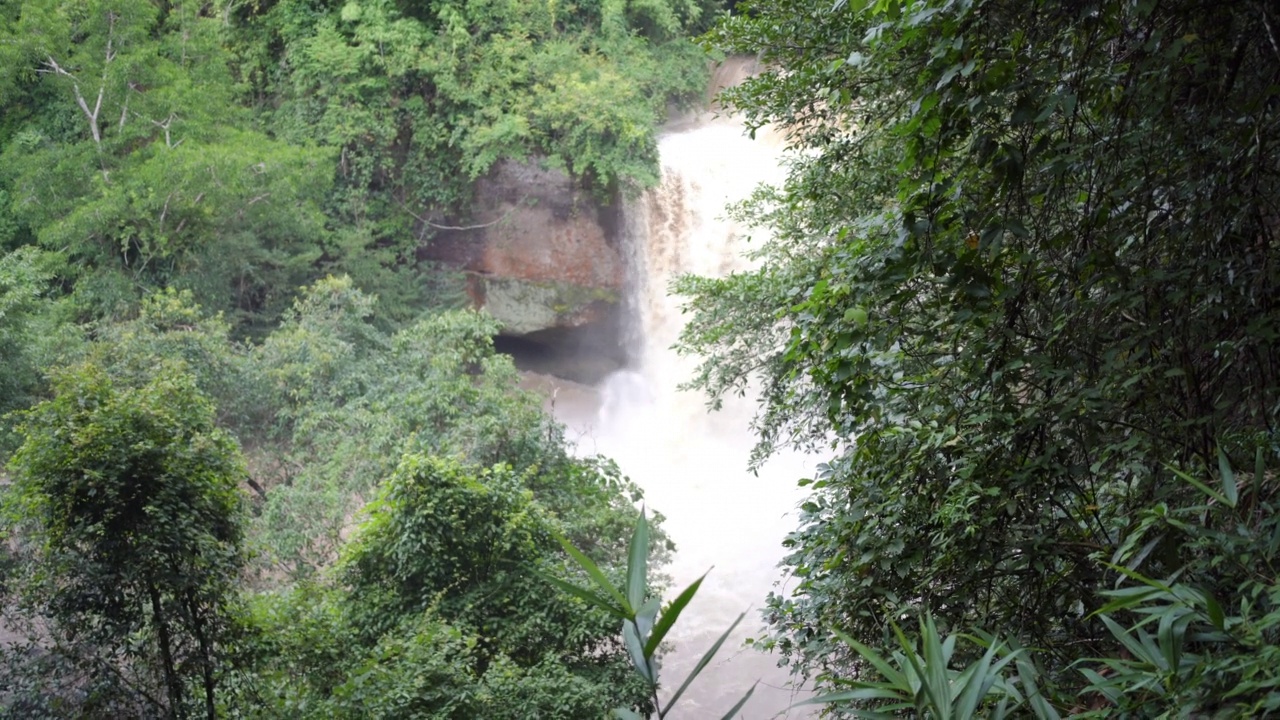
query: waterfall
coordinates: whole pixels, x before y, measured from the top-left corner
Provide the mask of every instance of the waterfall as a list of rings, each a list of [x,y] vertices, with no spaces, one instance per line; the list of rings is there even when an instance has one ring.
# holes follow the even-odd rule
[[[755,398],[727,398],[721,412],[709,413],[702,393],[677,391],[677,386],[690,379],[699,359],[678,356],[672,349],[683,324],[679,298],[670,296],[669,284],[682,273],[719,277],[749,267],[743,255],[752,236],[758,243],[763,231],[741,227],[725,218],[726,205],[746,198],[760,182],[780,182],[781,139],[763,133],[753,142],[736,119],[704,117],[675,126],[660,141],[662,183],[625,207],[627,239],[632,250],[632,306],[636,324],[631,341],[632,369],[611,375],[598,387],[599,405],[585,412],[580,403],[561,402],[555,412],[579,437],[580,449],[616,458],[623,471],[644,488],[648,507],[666,516],[665,528],[678,547],[670,570],[674,593],[710,569],[710,573],[670,637],[676,649],[665,658],[661,673],[668,696],[717,637],[745,610],[747,617],[679,703],[672,717],[691,718],[721,717],[756,680],[761,682],[742,714],[748,718],[771,718],[801,697],[784,686],[790,677],[774,658],[742,646],[745,640],[759,633],[764,598],[783,577],[777,566],[783,555],[781,540],[796,526],[795,508],[802,496],[795,482],[813,471],[803,456],[777,456],[755,476],[746,470],[754,438],[748,425],[755,409]]]

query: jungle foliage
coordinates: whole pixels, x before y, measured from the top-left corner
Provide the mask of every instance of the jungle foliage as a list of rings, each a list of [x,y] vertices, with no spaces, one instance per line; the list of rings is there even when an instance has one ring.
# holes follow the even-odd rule
[[[834,452],[817,474],[786,564],[798,579],[794,592],[769,602],[770,639],[800,674],[833,691],[901,669],[869,662],[905,647],[893,624],[928,610],[936,639],[977,627],[1034,651],[1059,710],[1151,716],[1166,712],[1248,717],[1280,704],[1275,675],[1257,660],[1276,648],[1276,524],[1280,266],[1277,244],[1280,118],[1280,17],[1265,3],[1111,1],[1010,3],[997,0],[838,0],[832,3],[755,0],[716,27],[709,40],[725,52],[760,52],[767,71],[725,94],[755,128],[774,123],[797,149],[786,184],[763,192],[737,211],[771,233],[758,249],[761,269],[722,280],[685,279],[693,316],[683,347],[710,357],[693,383],[719,397],[757,381],[763,389],[758,459],[785,442]],[[866,687],[843,698],[869,711],[895,697],[892,687]],[[955,661],[978,661],[983,647],[963,644]],[[949,715],[908,702],[906,707],[935,718]]]
[[[718,4],[712,0],[583,3],[453,2],[416,5],[390,2],[158,3],[140,0],[5,2],[0,8],[0,246],[35,245],[57,253],[64,263],[54,276],[82,319],[128,317],[149,289],[190,289],[203,307],[226,313],[237,335],[263,336],[287,309],[295,289],[330,273],[353,275],[360,287],[386,298],[383,323],[408,322],[427,304],[449,301],[451,284],[417,261],[417,250],[444,220],[466,220],[474,182],[500,161],[532,161],[562,169],[606,202],[622,189],[644,186],[657,178],[655,133],[670,103],[699,98],[705,85],[705,55],[687,36],[707,26]]]
[[[54,396],[17,415],[20,446],[8,464],[14,482],[0,493],[7,544],[0,624],[20,638],[0,645],[0,706],[28,717],[512,717],[599,717],[616,704],[646,707],[649,694],[632,674],[612,616],[546,590],[541,575],[575,573],[556,537],[567,537],[596,553],[607,573],[620,578],[639,492],[607,459],[573,457],[557,425],[542,412],[537,399],[518,390],[512,361],[492,350],[493,320],[472,311],[441,312],[391,335],[374,325],[375,299],[355,289],[349,278],[328,278],[305,290],[286,322],[259,343],[236,341],[223,317],[206,315],[186,292],[164,291],[145,298],[136,319],[94,327],[93,338],[64,348],[67,365],[52,372]],[[658,530],[655,565],[670,552]]]
[[[0,578],[0,714],[27,717],[597,717],[616,705],[648,704],[607,615],[545,591],[534,573],[568,573],[558,535],[593,550],[608,573],[619,574],[639,492],[608,459],[576,457],[537,399],[522,392],[511,360],[493,352],[494,319],[463,310],[456,278],[417,259],[439,224],[468,222],[474,184],[504,161],[549,165],[604,204],[657,179],[656,131],[671,105],[702,98],[708,62],[690,36],[710,26],[716,0],[525,2],[151,2],[147,0],[0,0]],[[670,551],[659,531],[655,565]]]

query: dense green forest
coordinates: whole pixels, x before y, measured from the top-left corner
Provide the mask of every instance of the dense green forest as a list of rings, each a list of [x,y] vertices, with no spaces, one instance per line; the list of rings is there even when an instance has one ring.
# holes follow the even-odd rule
[[[784,563],[798,579],[793,592],[769,599],[767,642],[850,716],[880,717],[877,712],[925,716],[1256,717],[1280,715],[1280,475],[1280,352],[1280,14],[1273,3],[1119,0],[1006,2],[1002,0],[749,0],[709,38],[725,51],[760,53],[769,70],[727,93],[752,128],[774,123],[797,151],[785,186],[761,193],[738,212],[773,229],[773,239],[757,247],[760,270],[723,280],[685,280],[695,311],[683,344],[708,358],[694,383],[720,397],[755,381],[763,388],[758,459],[791,442],[825,454]]]
[[[474,185],[500,160],[533,161],[561,171],[607,204],[657,179],[656,133],[670,106],[701,99],[709,70],[704,51],[688,38],[710,27],[713,2],[366,2],[175,3],[141,0],[0,2],[0,456],[4,457],[0,714],[9,717],[385,717],[602,717],[615,705],[649,707],[649,688],[631,671],[613,618],[551,588],[545,579],[581,576],[557,538],[588,548],[610,576],[620,576],[640,492],[607,459],[577,458],[537,398],[520,392],[510,359],[493,351],[496,321],[466,309],[457,277],[417,258],[438,225],[467,219]],[[655,564],[669,551],[659,531]]]
[[[0,707],[8,717],[631,718],[666,714],[677,678],[659,677],[661,642],[698,586],[663,603],[650,575],[672,551],[658,524],[636,519],[641,493],[607,458],[578,458],[493,344],[497,322],[464,308],[457,277],[418,258],[438,227],[467,219],[475,183],[505,158],[543,163],[610,203],[658,180],[657,132],[670,107],[702,99],[710,56],[755,55],[763,70],[722,97],[753,130],[772,125],[793,148],[786,182],[731,210],[766,233],[753,271],[680,281],[691,311],[680,348],[703,359],[690,385],[719,398],[759,388],[757,463],[789,445],[823,457],[783,563],[796,582],[766,600],[758,646],[777,653],[830,717],[1280,717],[1280,353],[1280,14],[1269,3],[1178,0],[743,0],[728,13],[712,0],[174,3],[145,0],[0,0],[0,445],[2,492]]]

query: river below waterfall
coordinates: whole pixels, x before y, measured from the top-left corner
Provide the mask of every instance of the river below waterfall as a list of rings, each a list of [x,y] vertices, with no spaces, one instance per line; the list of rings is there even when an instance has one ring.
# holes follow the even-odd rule
[[[681,700],[671,718],[720,718],[757,680],[760,684],[741,715],[748,718],[802,717],[802,711],[786,709],[802,696],[788,687],[789,673],[777,667],[777,659],[743,646],[761,627],[759,611],[768,592],[787,586],[777,566],[783,555],[781,541],[796,524],[795,509],[803,496],[795,481],[812,473],[812,462],[798,455],[779,455],[754,475],[746,470],[754,438],[749,425],[755,409],[755,398],[727,398],[721,411],[709,413],[704,395],[676,389],[691,377],[698,358],[680,357],[672,348],[682,327],[681,298],[670,296],[669,283],[684,272],[716,277],[747,268],[748,230],[724,218],[726,205],[746,198],[759,183],[781,181],[781,141],[762,133],[753,141],[734,118],[705,117],[679,125],[661,138],[662,183],[625,207],[633,286],[631,304],[636,323],[630,339],[633,368],[609,376],[593,390],[560,388],[552,408],[582,452],[609,455],[645,490],[647,506],[666,516],[665,527],[678,549],[669,570],[676,592],[711,568],[698,595],[670,636],[675,649],[665,657],[662,672],[668,694],[680,683],[704,652],[741,612],[748,612],[739,629]]]

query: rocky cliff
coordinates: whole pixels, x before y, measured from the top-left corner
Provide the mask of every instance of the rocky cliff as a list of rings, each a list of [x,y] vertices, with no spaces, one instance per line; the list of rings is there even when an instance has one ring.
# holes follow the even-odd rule
[[[605,207],[579,188],[564,173],[530,164],[506,161],[477,183],[473,214],[468,222],[437,227],[437,235],[421,252],[422,257],[465,272],[468,292],[475,307],[486,309],[505,325],[497,342],[500,349],[513,353],[523,366],[581,382],[593,382],[625,362],[621,333],[621,306],[627,274],[619,243],[617,203]]]

